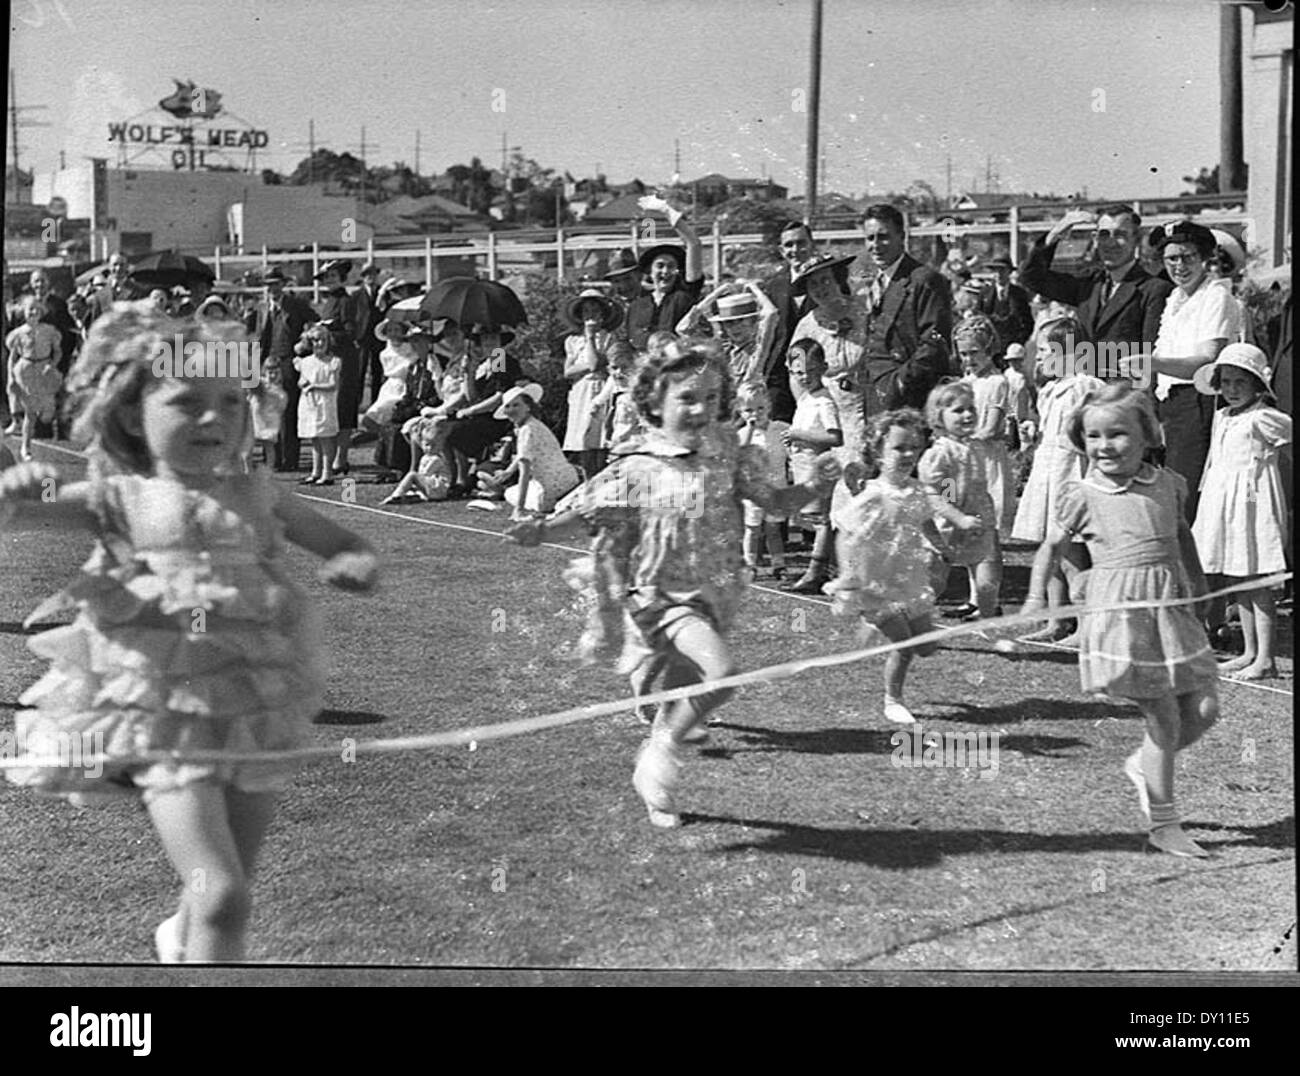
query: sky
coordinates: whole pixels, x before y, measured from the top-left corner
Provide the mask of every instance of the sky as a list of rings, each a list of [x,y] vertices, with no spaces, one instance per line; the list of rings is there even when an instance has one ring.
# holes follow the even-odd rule
[[[601,171],[613,182],[668,183],[678,163],[683,180],[707,173],[771,178],[798,195],[804,191],[812,0],[506,0],[497,3],[437,0],[11,0],[10,57],[20,106],[44,105],[19,117],[51,124],[19,129],[20,166],[44,172],[87,156],[117,157],[107,138],[109,121],[173,122],[155,107],[180,78],[219,91],[229,115],[271,135],[256,164],[287,172],[306,156],[310,119],[318,145],[358,154],[364,125],[369,164],[415,163],[416,131],[420,133],[419,170],[426,175],[475,157],[499,167],[503,140],[540,164],[581,177]],[[1172,196],[1185,189],[1181,179],[1218,158],[1218,8],[1211,0],[824,0],[820,132],[825,161],[819,188],[854,195],[900,189],[921,178],[942,194],[962,191],[991,189],[1124,198]],[[137,162],[168,166],[162,155]]]

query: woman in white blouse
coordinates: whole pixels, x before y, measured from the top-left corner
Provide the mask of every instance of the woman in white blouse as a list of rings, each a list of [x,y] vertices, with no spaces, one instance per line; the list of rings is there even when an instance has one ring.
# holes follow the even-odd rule
[[[1154,374],[1158,412],[1165,440],[1165,465],[1185,478],[1188,489],[1186,512],[1188,523],[1194,520],[1201,477],[1209,447],[1215,397],[1199,393],[1191,381],[1197,369],[1213,361],[1227,343],[1240,341],[1245,326],[1242,306],[1227,287],[1216,286],[1208,270],[1218,244],[1209,229],[1186,220],[1169,227],[1163,237],[1162,258],[1175,288],[1166,302],[1149,370]]]

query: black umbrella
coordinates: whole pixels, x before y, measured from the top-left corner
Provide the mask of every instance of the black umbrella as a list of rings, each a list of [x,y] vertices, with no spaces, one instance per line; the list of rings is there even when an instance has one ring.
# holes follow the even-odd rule
[[[452,320],[464,328],[476,324],[494,330],[507,326],[516,327],[527,323],[527,315],[517,295],[503,284],[464,277],[446,279],[434,285],[421,302],[421,307],[431,318]]]
[[[172,288],[178,286],[189,287],[200,279],[210,284],[215,280],[215,272],[200,259],[173,251],[164,251],[145,256],[135,261],[130,276],[133,281],[147,287]]]

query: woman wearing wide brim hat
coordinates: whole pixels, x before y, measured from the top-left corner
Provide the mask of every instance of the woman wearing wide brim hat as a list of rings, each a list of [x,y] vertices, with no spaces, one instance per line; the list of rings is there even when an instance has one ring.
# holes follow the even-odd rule
[[[592,288],[583,292],[568,302],[562,310],[564,320],[575,330],[565,337],[564,377],[571,383],[568,395],[567,420],[561,448],[567,453],[577,454],[577,462],[587,476],[595,474],[603,465],[602,435],[605,427],[606,408],[598,403],[608,375],[607,355],[616,330],[623,321],[623,310],[620,304]]]
[[[623,312],[619,305],[599,290],[593,288],[584,291],[567,302],[562,309],[562,318],[575,333],[584,332],[587,323],[599,319],[595,327],[598,331],[611,332],[617,328],[623,319]]]
[[[870,313],[868,298],[853,292],[849,283],[849,266],[858,256],[827,253],[804,262],[792,273],[791,290],[794,295],[806,294],[816,305],[797,323],[791,342],[807,339],[815,341],[823,350],[827,368],[823,383],[839,411],[843,444],[833,451],[843,464],[864,462],[866,457],[866,426],[869,388],[865,364]]]
[[[627,313],[626,336],[635,348],[644,350],[648,337],[655,331],[673,332],[677,324],[698,301],[703,287],[703,261],[700,241],[683,213],[658,196],[645,196],[638,201],[643,210],[663,212],[685,246],[657,244],[644,251],[637,263],[648,275],[651,291],[632,300]]]
[[[344,283],[352,268],[352,262],[346,259],[334,259],[324,264],[312,279],[324,281],[326,289],[318,310],[322,322],[330,322],[331,352],[341,360],[337,398],[339,432],[336,438],[336,449],[333,472],[345,476],[350,470],[348,450],[357,425],[363,388],[367,313],[362,301],[348,291]]]

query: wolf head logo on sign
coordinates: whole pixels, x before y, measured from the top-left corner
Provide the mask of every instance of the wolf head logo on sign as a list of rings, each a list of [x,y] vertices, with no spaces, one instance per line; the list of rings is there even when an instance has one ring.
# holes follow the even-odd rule
[[[181,119],[198,118],[214,118],[222,111],[221,94],[215,90],[197,87],[192,80],[182,82],[173,78],[176,88],[174,92],[158,102],[160,108]]]

